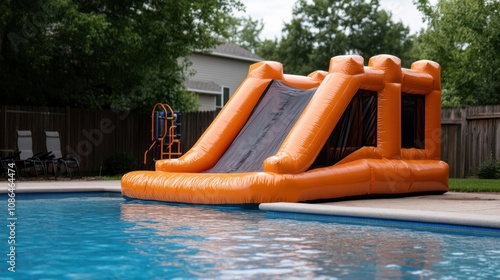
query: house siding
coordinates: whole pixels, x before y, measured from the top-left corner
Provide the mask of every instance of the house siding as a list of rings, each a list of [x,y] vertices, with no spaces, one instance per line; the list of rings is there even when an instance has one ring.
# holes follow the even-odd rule
[[[215,95],[211,94],[198,93],[198,100],[199,106],[198,110],[201,111],[211,111],[215,110],[216,102]]]
[[[188,58],[191,63],[190,69],[194,75],[189,77],[186,86],[189,90],[198,94],[199,98],[200,111],[215,110],[221,107],[216,101],[216,97],[218,97],[224,92],[222,99],[232,96],[247,76],[250,66],[255,63],[264,59],[231,42],[227,42],[219,45],[214,48],[211,53],[194,52]]]
[[[248,74],[249,66],[254,63],[247,61],[243,61],[222,57],[203,54],[194,54],[189,57],[192,64],[191,68],[195,70],[195,75],[189,79],[204,81],[211,81],[218,84],[223,87],[230,87],[230,94],[232,95],[240,85]]]

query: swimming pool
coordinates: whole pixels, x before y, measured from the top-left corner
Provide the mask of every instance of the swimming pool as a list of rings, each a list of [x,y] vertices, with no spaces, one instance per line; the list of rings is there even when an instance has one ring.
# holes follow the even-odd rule
[[[372,278],[449,278],[488,279],[500,277],[500,237],[447,234],[386,227],[290,219],[270,218],[262,211],[237,207],[209,206],[198,206],[126,200],[112,195],[105,197],[72,197],[24,196],[20,195],[17,200],[16,255],[16,273],[8,272],[4,260],[0,278],[11,279],[63,278],[68,279],[149,279],[182,278],[251,279],[290,278],[337,278],[341,279]],[[4,259],[8,249],[7,242],[2,242],[1,246]],[[6,221],[6,211],[2,211],[2,220]]]

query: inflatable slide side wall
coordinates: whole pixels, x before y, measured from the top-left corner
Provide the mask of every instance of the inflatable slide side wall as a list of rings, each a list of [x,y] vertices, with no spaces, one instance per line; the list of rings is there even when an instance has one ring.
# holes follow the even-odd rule
[[[440,160],[440,108],[441,103],[440,66],[435,62],[424,60],[413,63],[411,69],[401,68],[401,59],[388,55],[371,57],[366,67],[361,56],[338,56],[331,59],[328,72],[317,71],[305,76],[283,74],[283,66],[276,62],[261,62],[252,65],[246,78],[206,131],[189,151],[178,159],[156,161],[156,171],[136,171],[122,177],[122,195],[139,199],[202,204],[235,204],[277,202],[298,202],[377,194],[445,193],[448,189],[448,165]]]

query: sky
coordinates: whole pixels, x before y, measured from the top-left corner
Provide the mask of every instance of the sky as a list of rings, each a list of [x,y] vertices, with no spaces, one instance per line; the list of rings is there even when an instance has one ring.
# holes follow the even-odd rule
[[[263,19],[264,24],[264,28],[261,34],[262,39],[272,39],[281,37],[281,30],[284,26],[284,22],[289,22],[291,18],[293,5],[295,4],[295,0],[240,0],[246,7],[246,13],[244,14],[251,16],[254,20],[259,19]],[[393,21],[402,21],[405,26],[409,26],[411,33],[415,33],[425,26],[422,21],[422,15],[416,8],[412,1],[413,0],[380,0],[381,7],[386,10],[392,12]]]

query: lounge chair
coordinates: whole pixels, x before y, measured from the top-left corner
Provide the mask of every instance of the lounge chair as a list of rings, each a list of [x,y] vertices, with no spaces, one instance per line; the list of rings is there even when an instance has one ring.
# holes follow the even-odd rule
[[[36,176],[42,175],[47,177],[46,169],[44,162],[40,158],[44,153],[33,154],[32,145],[32,135],[30,130],[26,131],[17,131],[17,149],[19,153],[19,158],[15,162],[19,171],[25,170],[23,171],[29,170],[28,176],[32,175],[31,174],[31,170],[34,170]]]
[[[46,163],[51,166],[55,177],[57,177],[58,172],[61,168],[61,166],[65,166],[65,170],[69,177],[73,178],[73,171],[77,170],[78,174],[78,178],[81,178],[80,167],[79,163],[76,157],[70,154],[63,155],[61,151],[61,146],[60,139],[58,131],[45,131],[46,139],[46,146],[47,150],[52,157],[50,160],[46,160]]]

